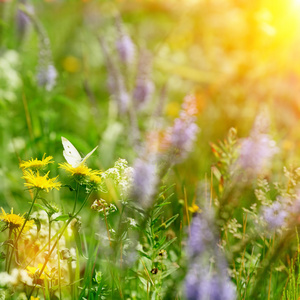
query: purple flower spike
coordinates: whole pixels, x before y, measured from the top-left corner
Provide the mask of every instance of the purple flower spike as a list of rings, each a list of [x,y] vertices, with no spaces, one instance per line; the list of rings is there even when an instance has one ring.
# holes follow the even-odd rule
[[[264,219],[267,223],[268,227],[273,230],[278,228],[284,225],[285,221],[286,218],[288,214],[283,204],[278,201],[276,201],[269,207],[265,207],[262,214]]]
[[[243,169],[251,176],[256,176],[262,173],[264,169],[269,167],[271,162],[272,157],[278,152],[275,141],[271,139],[269,135],[267,134],[269,125],[269,119],[263,114],[259,114],[256,118],[252,129],[249,137],[242,140],[241,145],[240,151],[240,155],[236,163]]]
[[[154,91],[154,86],[153,82],[147,79],[143,79],[141,78],[137,80],[136,86],[134,91],[133,96],[139,108],[143,107],[150,99]]]
[[[154,162],[140,159],[136,159],[134,166],[132,188],[132,197],[136,199],[144,208],[148,208],[152,202],[152,198],[155,192],[157,183],[157,179],[156,166]]]
[[[57,72],[54,66],[50,64],[47,66],[41,66],[39,69],[37,76],[38,85],[44,87],[48,91],[52,90],[56,83]]]
[[[118,51],[119,56],[122,62],[123,62],[126,64],[130,64],[133,62],[135,54],[135,46],[131,39],[128,35],[124,34],[122,34],[119,39],[119,40],[116,41],[116,47]]]

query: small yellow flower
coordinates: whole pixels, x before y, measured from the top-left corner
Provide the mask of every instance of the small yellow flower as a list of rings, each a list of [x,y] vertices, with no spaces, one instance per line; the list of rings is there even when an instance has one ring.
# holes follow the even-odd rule
[[[38,297],[31,296],[30,300],[40,300],[40,298]]]
[[[41,268],[42,270],[43,264],[39,263],[37,268],[35,267],[29,266],[26,268],[28,273],[31,277],[35,278],[39,275]],[[42,281],[45,277],[45,274],[49,279],[50,277],[48,267],[46,266],[44,270],[43,269],[43,273],[38,277],[38,279],[42,279]]]
[[[97,185],[101,184],[102,179],[101,178],[99,175],[102,173],[99,171],[92,171],[92,173],[89,177],[89,181],[93,184]]]
[[[195,204],[191,204],[193,205],[188,208],[190,212],[194,213],[199,212],[201,212],[201,209]]]
[[[51,156],[45,157],[46,154],[44,154],[42,160],[34,159],[32,158],[31,160],[27,161],[22,161],[20,164],[20,168],[25,169],[34,169],[34,170],[42,168],[46,166],[50,163],[51,163],[55,162],[51,160],[54,158]]]
[[[101,176],[98,176],[102,173],[99,171],[94,171],[96,170],[92,171],[92,173],[89,177],[89,184],[91,189],[96,190],[101,189],[101,186],[102,180]]]
[[[24,185],[30,188],[32,187],[46,190],[48,192],[52,189],[54,188],[58,190],[61,186],[61,182],[55,182],[58,176],[54,178],[48,178],[48,175],[50,171],[45,175],[44,176],[40,176],[39,172],[37,170],[36,174],[31,170],[27,170],[29,171],[24,171],[24,175],[23,178],[27,181]]]
[[[71,174],[71,176],[90,176],[92,171],[92,170],[85,165],[78,165],[80,166],[73,168],[70,164],[66,163],[62,163],[64,164],[59,164],[60,168],[64,169],[65,170]]]
[[[61,168],[65,170],[78,181],[82,184],[82,183],[86,184],[89,183],[94,186],[95,186],[95,188],[99,186],[101,182],[101,176],[100,178],[101,171],[95,170],[93,170],[84,165],[83,164],[76,167],[72,167],[71,165],[67,163],[62,163],[64,164],[59,164],[60,168]]]
[[[11,209],[11,213],[9,214],[5,212],[3,208],[1,208],[2,212],[0,215],[0,220],[4,222],[8,225],[9,228],[19,230],[23,225],[25,221],[25,219],[23,216],[17,215],[13,213],[13,208]],[[33,226],[34,222],[33,220],[28,220],[30,221],[27,221],[25,226],[23,230],[23,232],[25,232],[31,228]]]

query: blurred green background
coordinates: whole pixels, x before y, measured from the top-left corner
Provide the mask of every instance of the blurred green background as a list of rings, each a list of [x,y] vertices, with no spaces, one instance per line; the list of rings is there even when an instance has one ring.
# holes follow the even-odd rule
[[[24,195],[22,173],[18,166],[20,159],[41,158],[44,153],[53,156],[57,164],[63,162],[61,136],[68,138],[84,155],[99,144],[99,149],[89,161],[91,167],[102,169],[110,167],[120,157],[127,159],[130,165],[138,154],[129,142],[131,133],[127,122],[118,116],[112,104],[107,86],[107,62],[98,38],[106,40],[109,56],[113,59],[116,55],[114,44],[118,37],[116,16],[122,19],[122,25],[135,43],[137,53],[146,47],[152,55],[153,68],[151,78],[156,88],[152,101],[139,116],[138,123],[144,137],[153,118],[154,107],[162,106],[162,122],[166,127],[178,116],[183,97],[189,93],[195,93],[199,106],[198,124],[201,129],[194,150],[186,162],[175,167],[172,178],[177,184],[178,198],[183,197],[183,186],[188,187],[188,193],[193,195],[198,181],[210,176],[210,167],[214,160],[209,144],[224,138],[230,127],[237,127],[239,137],[247,136],[258,111],[264,106],[270,111],[272,122],[272,131],[282,150],[280,164],[293,164],[299,157],[300,130],[298,121],[300,112],[299,83],[300,64],[298,59],[299,55],[300,1],[292,0],[269,1],[265,0],[194,0],[88,1],[9,1],[1,0],[0,5],[1,14],[0,33],[0,200],[1,206],[16,207],[27,204],[28,195]],[[50,91],[37,85],[36,74],[41,63],[41,51],[46,51],[47,57],[54,65],[58,74],[54,88]],[[48,49],[40,49],[41,35],[31,21],[25,33],[18,29],[18,11],[23,9],[34,12],[35,21],[43,30],[44,38],[48,36],[50,43]],[[164,103],[160,103],[163,88],[166,94]],[[52,176],[59,173],[55,164],[52,168]]]

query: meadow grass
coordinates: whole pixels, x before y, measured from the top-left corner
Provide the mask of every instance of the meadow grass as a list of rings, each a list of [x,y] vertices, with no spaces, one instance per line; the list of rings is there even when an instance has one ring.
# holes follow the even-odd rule
[[[295,0],[271,2],[266,0],[244,1],[87,1],[63,1],[5,0],[0,2],[0,229],[0,299],[185,299],[192,300],[277,299],[290,300],[299,298],[299,227],[300,222],[299,113],[299,68],[297,62],[297,52],[299,48],[299,4]]]

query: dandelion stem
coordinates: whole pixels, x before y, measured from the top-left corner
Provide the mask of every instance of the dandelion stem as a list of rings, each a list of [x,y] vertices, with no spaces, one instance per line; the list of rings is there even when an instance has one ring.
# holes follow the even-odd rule
[[[51,255],[59,241],[64,233],[66,229],[70,223],[80,212],[85,205],[90,196],[92,191],[86,196],[86,197],[83,203],[75,215],[74,214],[70,215],[70,216],[62,230],[52,247],[39,273],[39,277],[41,276],[48,262]],[[32,289],[29,295],[29,299],[30,298],[37,284],[35,284]]]
[[[20,231],[19,232],[19,233],[16,239],[15,243],[17,243],[25,226],[27,222],[29,219],[32,209],[37,198],[38,194],[40,190],[41,189],[37,189],[35,196],[32,201],[31,207],[30,208],[26,216],[26,218]]]
[[[78,198],[79,191],[78,188],[78,182],[76,182],[76,188],[75,193],[76,193],[75,197],[75,201],[73,209],[72,215],[74,215],[76,208],[76,206]]]
[[[26,218],[24,222],[14,243],[14,245],[16,252],[18,251],[17,244],[23,230],[27,222],[28,221],[33,207],[39,193],[40,189],[37,189],[34,198],[33,198],[31,206],[26,216]],[[12,250],[9,261],[8,270],[10,269],[11,261],[12,263],[12,258],[14,253],[12,252],[15,250]]]
[[[8,264],[8,261],[10,261],[9,256],[12,255],[13,248],[11,252],[9,250],[9,246],[10,246],[8,243],[7,247],[6,256],[6,260],[5,269],[8,273],[9,272],[10,264]],[[12,230],[11,226],[9,229],[9,233],[8,240],[12,239],[11,238]]]

